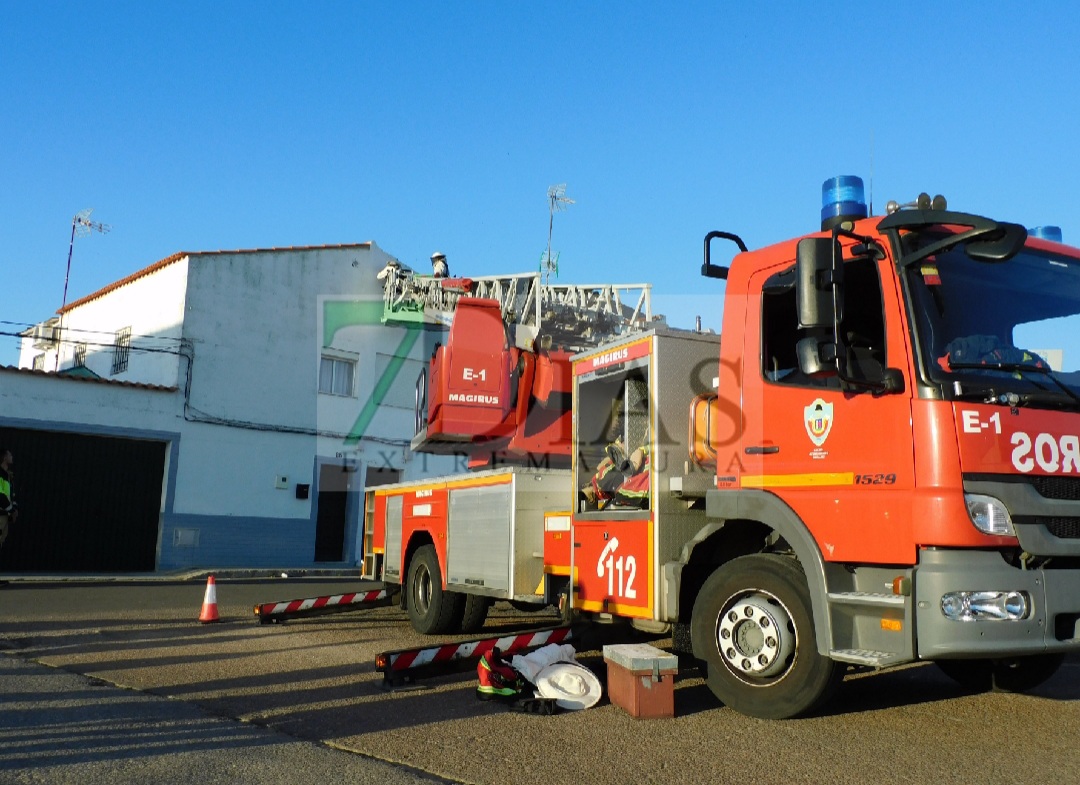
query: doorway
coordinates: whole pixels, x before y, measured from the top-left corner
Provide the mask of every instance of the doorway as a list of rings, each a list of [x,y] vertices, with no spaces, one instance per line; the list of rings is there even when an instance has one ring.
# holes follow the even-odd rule
[[[345,557],[345,540],[349,494],[353,489],[354,467],[346,465],[329,463],[319,465],[319,475],[317,505],[314,562],[342,562]]]

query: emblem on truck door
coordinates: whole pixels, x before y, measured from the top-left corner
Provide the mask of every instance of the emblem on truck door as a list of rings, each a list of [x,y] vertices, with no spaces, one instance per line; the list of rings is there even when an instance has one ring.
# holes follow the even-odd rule
[[[804,422],[808,436],[816,447],[821,447],[827,439],[833,423],[833,405],[819,398],[804,408]]]

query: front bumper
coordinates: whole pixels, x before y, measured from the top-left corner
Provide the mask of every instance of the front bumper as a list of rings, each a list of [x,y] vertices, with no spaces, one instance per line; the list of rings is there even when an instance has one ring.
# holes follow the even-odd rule
[[[929,549],[921,552],[919,564],[915,571],[916,650],[920,659],[986,658],[1075,651],[1080,652],[1080,569],[1041,569],[1021,570],[1008,565],[997,552],[953,549]],[[1023,591],[1030,597],[1031,610],[1026,618],[1014,621],[956,621],[946,618],[941,609],[941,599],[947,592],[977,590]]]

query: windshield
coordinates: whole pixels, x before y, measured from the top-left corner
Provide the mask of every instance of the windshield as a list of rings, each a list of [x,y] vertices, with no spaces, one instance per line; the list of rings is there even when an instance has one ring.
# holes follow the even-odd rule
[[[1005,262],[975,261],[958,245],[910,265],[905,274],[915,311],[914,323],[925,376],[941,384],[945,396],[968,399],[997,400],[1021,405],[1080,408],[1080,259],[1026,248]],[[948,235],[939,230],[906,233],[903,242],[905,255]]]

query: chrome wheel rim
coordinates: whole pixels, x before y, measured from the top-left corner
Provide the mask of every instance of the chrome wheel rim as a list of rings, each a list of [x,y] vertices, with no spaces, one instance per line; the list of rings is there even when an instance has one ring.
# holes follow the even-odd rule
[[[774,682],[784,677],[793,665],[797,641],[797,632],[789,611],[776,596],[763,590],[753,589],[733,595],[725,604],[718,618],[716,635],[718,651],[727,667],[741,680],[757,684]]]

